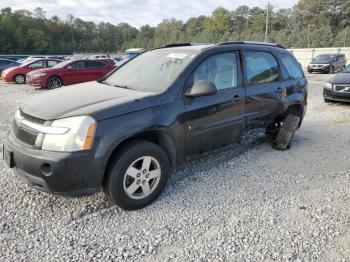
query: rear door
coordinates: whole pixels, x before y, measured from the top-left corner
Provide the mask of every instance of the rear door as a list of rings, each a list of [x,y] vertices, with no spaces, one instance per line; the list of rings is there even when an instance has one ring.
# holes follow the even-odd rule
[[[104,63],[100,61],[88,60],[86,62],[86,66],[89,73],[89,80],[87,81],[94,81],[99,79],[103,76],[105,75],[107,64]]]
[[[283,110],[284,103],[283,102],[286,95],[286,86],[282,79],[278,62],[275,56],[271,52],[263,50],[248,50],[242,52],[242,58],[244,66],[244,82],[246,93],[246,116],[248,129],[265,127],[275,116],[277,112]]]
[[[229,144],[239,140],[243,131],[244,125],[244,109],[245,103],[244,90],[242,85],[241,72],[240,67],[238,62],[239,58],[238,52],[227,52],[210,56],[203,61],[195,70],[190,78],[187,82],[186,87],[191,88],[196,81],[208,81],[214,83],[218,91],[216,95],[191,98],[185,98],[186,116],[186,141],[188,155],[192,155],[210,150],[214,148]]]

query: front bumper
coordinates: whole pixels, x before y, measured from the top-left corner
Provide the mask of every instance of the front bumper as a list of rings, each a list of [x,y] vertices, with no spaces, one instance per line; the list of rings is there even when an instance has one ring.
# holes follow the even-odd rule
[[[323,94],[324,98],[330,100],[344,102],[350,102],[350,92],[336,92],[332,90],[326,89],[324,87]]]
[[[101,190],[104,172],[103,168],[95,157],[92,151],[68,153],[62,152],[52,152],[31,148],[16,140],[10,133],[4,147],[4,158],[9,167],[14,169],[15,172],[21,179],[32,187],[45,192],[65,196],[78,196],[90,194],[97,192]]]
[[[330,66],[318,67],[310,67],[310,65],[307,69],[307,70],[309,73],[316,72],[324,73],[328,73],[330,69]]]
[[[3,81],[8,83],[13,82],[13,77],[11,76],[2,74],[2,79]]]
[[[42,78],[39,77],[38,79],[38,77],[34,78],[28,75],[27,76],[26,83],[31,86],[39,86],[43,88],[45,87],[44,83],[46,83],[46,81],[42,81]]]

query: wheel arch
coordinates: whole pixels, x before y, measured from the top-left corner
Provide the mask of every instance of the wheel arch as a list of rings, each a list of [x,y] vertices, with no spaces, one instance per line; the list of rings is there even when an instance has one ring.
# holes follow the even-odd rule
[[[19,76],[23,76],[25,81],[26,81],[26,74],[20,73],[15,73],[13,76],[13,81],[15,82],[16,77]]]
[[[48,83],[48,82],[51,78],[56,77],[60,79],[62,83],[62,85],[64,85],[64,81],[63,81],[62,77],[56,74],[52,75],[51,76],[47,78],[46,84],[46,88]]]
[[[105,166],[104,176],[103,181],[105,178],[109,168],[113,162],[113,160],[119,152],[121,148],[126,146],[133,141],[138,140],[142,140],[151,142],[159,146],[164,150],[168,157],[171,167],[175,167],[177,162],[176,153],[176,148],[174,140],[172,136],[169,132],[164,129],[154,129],[150,130],[147,130],[136,133],[118,142],[111,151],[107,157],[108,159]]]

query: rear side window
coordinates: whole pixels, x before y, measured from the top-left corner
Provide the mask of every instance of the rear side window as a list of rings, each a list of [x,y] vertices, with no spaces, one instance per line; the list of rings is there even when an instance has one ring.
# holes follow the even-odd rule
[[[265,52],[248,52],[250,51],[244,53],[244,60],[246,72],[246,77],[248,85],[267,83],[277,81],[279,80],[279,69],[278,64],[276,60],[272,54]]]
[[[300,66],[296,60],[291,56],[286,54],[280,54],[280,56],[284,69],[286,76],[287,79],[300,79],[304,77]]]
[[[200,64],[198,68],[195,71],[193,75],[193,83],[197,81],[208,81],[214,83],[217,89],[220,90],[236,87],[238,82],[237,79],[238,72],[237,69],[237,61],[235,53],[226,53],[222,54],[216,55],[210,57]]]
[[[98,61],[86,61],[85,63],[87,68],[102,68],[106,66],[107,65],[103,63]]]

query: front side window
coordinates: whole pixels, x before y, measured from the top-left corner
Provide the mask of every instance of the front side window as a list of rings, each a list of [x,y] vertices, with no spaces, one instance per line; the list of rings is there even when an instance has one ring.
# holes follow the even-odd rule
[[[146,52],[138,56],[122,66],[104,81],[104,83],[111,85],[119,86],[140,91],[149,92],[161,92],[166,90],[184,70],[197,54],[198,52],[194,51],[180,50],[174,50],[170,49],[158,49]]]
[[[85,61],[76,61],[78,62],[74,62],[72,65],[72,68],[77,69],[84,69],[85,67]]]
[[[244,52],[244,61],[246,73],[246,77],[248,85],[260,84],[265,83],[274,82],[279,80],[279,69],[278,64],[276,60],[272,54],[265,52],[256,51],[258,52]]]
[[[238,74],[237,65],[237,59],[235,53],[226,53],[222,54],[216,55],[210,57],[200,64],[198,68],[195,71],[191,79],[193,79],[193,84],[197,81],[206,81],[211,82],[215,85],[218,90],[221,90],[236,87],[238,82],[237,79]]]
[[[41,60],[42,61],[37,61],[29,65],[31,66],[28,67],[33,68],[44,68],[45,66],[45,61]]]
[[[304,77],[300,66],[296,60],[291,56],[286,54],[281,54],[280,56],[281,60],[286,72],[286,78],[289,79],[300,79]]]

